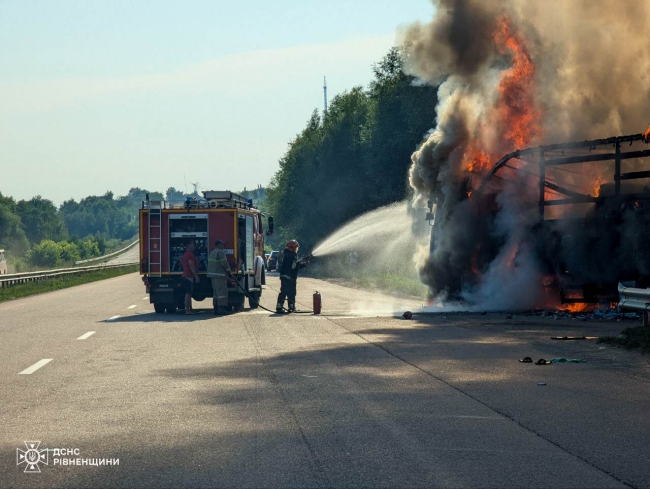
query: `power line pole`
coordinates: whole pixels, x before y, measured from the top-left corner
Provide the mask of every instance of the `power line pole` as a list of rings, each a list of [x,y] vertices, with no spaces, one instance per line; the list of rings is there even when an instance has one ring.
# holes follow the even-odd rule
[[[324,77],[324,88],[323,86],[324,92],[324,115],[327,113],[328,109],[327,87],[327,83],[325,75]]]

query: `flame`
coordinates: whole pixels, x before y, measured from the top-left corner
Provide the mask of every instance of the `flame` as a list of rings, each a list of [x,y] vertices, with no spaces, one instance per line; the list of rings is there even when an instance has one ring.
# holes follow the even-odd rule
[[[528,45],[522,34],[513,24],[508,15],[504,14],[498,21],[493,37],[499,53],[512,56],[511,67],[503,72],[497,89],[497,96],[492,106],[488,109],[485,122],[479,125],[476,136],[470,141],[463,157],[464,166],[469,173],[485,173],[491,168],[496,159],[506,153],[533,145],[543,138],[544,132],[542,124],[543,112],[537,107],[534,94],[536,85],[536,69],[531,57]],[[490,144],[484,140],[487,127],[492,131],[496,130],[497,143]]]
[[[601,187],[603,180],[602,176],[598,176],[593,184],[593,192],[595,197],[600,197],[600,193]]]
[[[650,144],[650,124],[643,134],[643,140],[646,144]]]
[[[562,306],[558,307],[558,310],[566,311],[571,313],[575,313],[584,312],[590,307],[590,303],[572,303],[570,304],[563,304]]]
[[[536,69],[531,57],[528,46],[520,31],[516,30],[508,15],[503,15],[498,21],[494,39],[500,54],[512,54],[512,67],[503,73],[498,89],[501,95],[501,103],[496,107],[495,121],[500,132],[509,144],[507,151],[528,147],[541,140],[544,134],[542,125],[543,113],[537,108],[534,95]]]

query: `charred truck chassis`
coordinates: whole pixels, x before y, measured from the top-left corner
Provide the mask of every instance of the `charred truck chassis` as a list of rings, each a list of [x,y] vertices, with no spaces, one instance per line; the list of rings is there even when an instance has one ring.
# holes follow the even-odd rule
[[[498,181],[507,179],[498,174],[506,169],[526,173],[529,180],[532,174],[538,193],[537,203],[538,223],[533,229],[536,255],[553,287],[559,289],[561,303],[617,302],[618,298],[617,284],[625,281],[631,286],[643,288],[650,287],[650,183],[640,185],[637,181],[650,178],[650,149],[639,149],[640,143],[650,144],[650,133],[578,142],[548,145],[516,151],[506,155],[495,164],[469,199],[477,198],[484,209],[497,209],[493,188],[500,185]],[[549,172],[570,165],[599,162],[613,167],[610,183],[600,184],[594,195],[569,189],[549,179]],[[554,208],[590,204],[589,210],[580,217],[550,216]],[[627,160],[635,160],[636,171],[622,172],[621,165]],[[459,293],[465,280],[459,276],[450,294]],[[581,250],[581,256],[572,258],[570,250]],[[566,168],[565,172],[574,173],[584,180],[588,175],[581,175]],[[527,168],[517,167],[517,162],[523,162]],[[485,258],[484,263],[494,259],[492,255]],[[530,171],[530,164],[538,171]],[[474,262],[467,267],[477,267]]]

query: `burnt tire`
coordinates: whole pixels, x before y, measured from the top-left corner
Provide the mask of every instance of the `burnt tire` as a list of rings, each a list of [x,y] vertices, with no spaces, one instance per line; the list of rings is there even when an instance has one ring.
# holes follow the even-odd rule
[[[154,303],[154,308],[155,312],[159,314],[164,313],[166,309],[166,305],[161,303]]]

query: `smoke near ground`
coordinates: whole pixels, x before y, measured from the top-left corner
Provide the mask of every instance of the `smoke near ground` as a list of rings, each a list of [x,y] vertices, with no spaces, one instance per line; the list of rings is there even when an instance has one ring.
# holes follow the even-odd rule
[[[435,214],[432,251],[422,249],[418,255],[420,278],[429,286],[432,296],[450,301],[463,300],[476,307],[507,308],[540,305],[543,294],[538,242],[534,238],[536,191],[526,187],[524,180],[506,182],[495,199],[495,212],[484,212],[468,195],[479,186],[484,175],[501,156],[512,151],[546,143],[599,138],[642,132],[650,121],[650,53],[646,34],[650,25],[650,3],[609,0],[546,0],[538,3],[525,0],[434,0],[435,16],[429,24],[414,24],[401,32],[407,72],[432,85],[439,85],[436,126],[413,156],[409,182],[414,192],[412,207],[420,210],[420,220],[428,201],[432,201]],[[558,181],[590,193],[611,171],[603,166],[588,172],[559,174]],[[580,256],[589,244],[576,238],[565,246],[561,265]],[[634,229],[623,230],[623,235],[636,233]],[[607,249],[609,255],[616,254],[617,249]],[[627,219],[632,227],[638,220]]]

